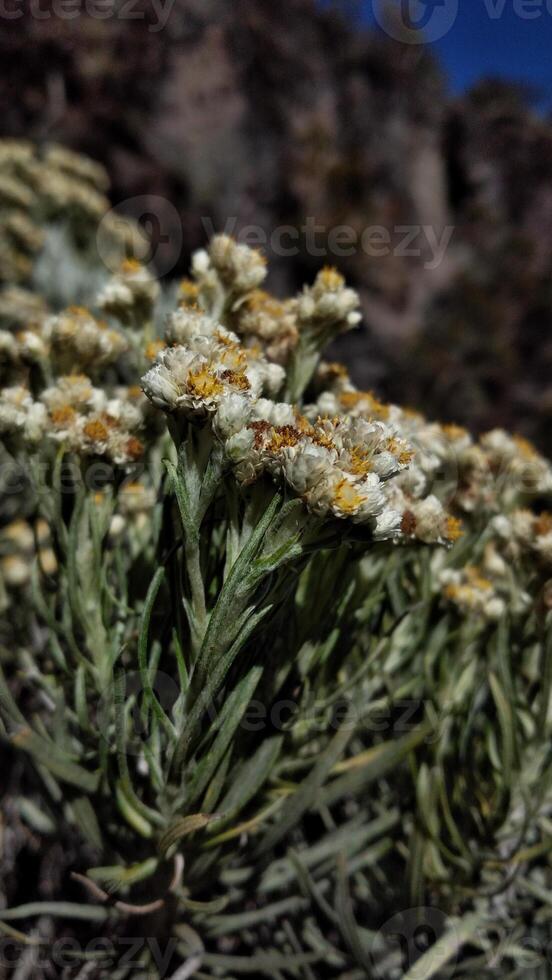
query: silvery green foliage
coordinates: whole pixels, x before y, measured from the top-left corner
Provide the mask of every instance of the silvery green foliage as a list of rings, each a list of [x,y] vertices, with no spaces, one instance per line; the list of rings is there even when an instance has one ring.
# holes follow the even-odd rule
[[[52,309],[62,309],[72,304],[91,305],[110,274],[101,263],[92,264],[89,257],[84,257],[76,250],[63,225],[51,225],[45,231],[43,247],[34,264],[32,281],[33,289],[46,299]],[[59,269],[63,269],[63,276],[59,275]]]
[[[80,835],[84,860],[70,868],[83,898],[5,909],[0,915],[4,930],[24,922],[18,942],[32,942],[34,916],[85,921],[109,934],[173,937],[175,976],[415,976],[409,937],[420,920],[435,937],[424,962],[425,976],[512,976],[542,960],[549,898],[550,738],[552,517],[539,510],[552,491],[551,466],[527,443],[498,430],[475,440],[456,426],[442,426],[356,389],[343,367],[320,360],[327,341],[357,324],[357,297],[335,270],[326,269],[299,296],[281,302],[262,290],[266,265],[260,255],[220,235],[199,255],[172,305],[147,269],[130,259],[102,281],[88,309],[77,305],[81,280],[64,259],[58,275],[66,281],[48,292],[72,302],[60,312],[10,282],[2,294],[0,423],[6,507],[0,538],[2,629],[0,700],[3,739],[34,768],[38,788],[20,801],[24,821],[39,833]],[[105,966],[113,977],[148,975],[153,950],[145,945],[140,967]],[[534,921],[532,953],[523,946],[522,922]]]

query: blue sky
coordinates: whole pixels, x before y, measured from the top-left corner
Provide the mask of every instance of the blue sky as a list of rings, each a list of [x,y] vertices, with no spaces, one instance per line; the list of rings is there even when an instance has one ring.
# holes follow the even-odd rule
[[[448,75],[451,89],[455,93],[461,92],[483,77],[491,75],[524,82],[539,90],[541,105],[552,106],[552,0],[410,0],[422,4],[417,12],[431,16],[432,3],[442,4],[441,9],[434,11],[434,17],[447,17],[452,7],[458,8],[453,25],[443,37],[431,43],[431,47],[439,57]],[[361,17],[367,24],[376,25],[374,10],[381,9],[383,0],[357,0],[361,8]],[[398,5],[408,0],[387,0]]]

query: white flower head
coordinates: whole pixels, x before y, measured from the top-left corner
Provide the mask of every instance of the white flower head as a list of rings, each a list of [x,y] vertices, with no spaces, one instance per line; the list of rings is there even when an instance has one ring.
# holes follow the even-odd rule
[[[40,334],[33,330],[24,330],[16,333],[16,337],[20,358],[26,362],[35,363],[45,360],[48,355],[48,348]]]
[[[306,287],[298,300],[298,315],[301,329],[308,329],[316,331],[331,331],[335,333],[345,332],[357,326],[361,320],[359,297],[355,290],[346,287],[344,279],[334,268],[326,267],[319,272],[312,287]]]
[[[157,362],[142,379],[143,389],[153,403],[167,412],[180,411],[191,416],[203,417],[216,411],[223,398],[231,393],[241,393],[253,401],[264,393],[272,394],[282,381],[283,369],[276,365],[271,365],[259,354],[241,346],[235,336],[206,317],[183,311],[182,321],[189,332],[189,344],[164,349],[158,355]]]
[[[114,363],[127,349],[128,345],[123,334],[110,328],[104,322],[97,320],[86,308],[73,306],[56,316],[48,319],[44,326],[44,339],[50,345],[51,356],[59,370],[66,373],[84,370],[94,370],[99,367]]]
[[[245,429],[252,416],[253,404],[248,396],[235,392],[230,392],[221,399],[213,419],[213,428],[220,439],[225,440]]]
[[[188,307],[182,307],[169,315],[165,333],[166,342],[173,345],[183,345],[202,353],[215,342],[221,344],[239,344],[239,339],[237,335],[228,330],[214,319],[200,310]]]
[[[232,292],[238,294],[247,293],[259,287],[266,277],[266,261],[260,252],[238,243],[229,236],[221,234],[213,237],[209,246],[208,255],[211,264],[225,287]]]
[[[0,393],[0,433],[7,436],[20,436],[25,442],[38,443],[43,437],[47,422],[47,414],[43,405],[34,401],[32,396],[28,389],[22,386],[15,386],[2,389]]]
[[[0,363],[13,364],[17,362],[19,358],[19,352],[18,345],[14,336],[8,331],[0,330]]]

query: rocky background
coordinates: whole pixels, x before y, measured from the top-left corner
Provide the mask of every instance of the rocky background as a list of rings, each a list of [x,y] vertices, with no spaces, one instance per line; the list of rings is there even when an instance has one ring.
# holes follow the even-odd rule
[[[366,327],[343,341],[337,354],[348,363],[357,383],[377,387],[379,394],[423,409],[428,415],[480,429],[502,425],[535,440],[541,449],[552,454],[552,125],[532,110],[525,92],[489,80],[460,100],[451,100],[439,67],[424,48],[373,36],[342,16],[321,11],[309,0],[177,0],[162,10],[149,0],[115,1],[110,16],[99,18],[84,0],[76,17],[59,17],[49,1],[10,0],[13,14],[0,32],[0,116],[3,135],[59,140],[104,162],[113,178],[113,203],[148,222],[159,244],[156,256],[161,273],[172,276],[185,272],[191,250],[202,244],[213,227],[237,233],[253,226],[269,235],[284,225],[298,230],[297,256],[279,256],[266,247],[274,269],[272,286],[278,293],[296,289],[324,263],[337,264],[362,293]],[[360,234],[373,226],[389,229],[386,254],[368,255],[360,246],[348,257],[332,254],[327,237],[340,224]],[[419,231],[405,255],[405,227],[452,235],[441,261],[435,262],[426,231]],[[307,219],[318,228],[315,255],[302,229]]]

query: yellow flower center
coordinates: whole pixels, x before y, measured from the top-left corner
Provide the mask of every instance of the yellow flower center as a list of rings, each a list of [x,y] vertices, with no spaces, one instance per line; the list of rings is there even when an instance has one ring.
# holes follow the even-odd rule
[[[336,291],[344,286],[344,277],[339,273],[335,267],[325,266],[319,274],[319,280],[322,286],[327,290]]]
[[[142,267],[141,263],[136,259],[131,257],[126,259],[121,263],[120,270],[122,274],[132,274],[138,272]]]
[[[467,433],[465,428],[458,426],[454,424],[448,424],[441,427],[442,431],[446,438],[452,441],[460,440],[465,437]]]
[[[411,462],[414,456],[414,452],[406,448],[404,443],[395,437],[391,437],[387,442],[387,450],[397,458],[400,464],[406,466]]]
[[[459,538],[463,536],[462,524],[461,521],[454,517],[448,516],[446,523],[446,528],[445,537],[451,542],[456,542]]]
[[[214,373],[207,368],[203,368],[198,371],[191,373],[188,379],[188,387],[191,393],[200,398],[205,399],[218,396],[224,392],[224,386]]]
[[[297,429],[290,425],[274,427],[269,444],[269,451],[277,452],[284,448],[295,446],[300,440],[301,434]]]
[[[72,407],[67,405],[55,410],[51,412],[50,418],[52,423],[55,427],[62,427],[68,425],[74,420],[76,413]]]
[[[145,348],[145,355],[148,360],[152,361],[156,359],[158,353],[166,347],[165,343],[160,340],[155,340],[148,343]]]
[[[535,459],[538,455],[537,451],[530,441],[520,436],[514,436],[514,441],[522,456],[528,459]]]
[[[370,417],[376,417],[385,421],[389,416],[390,412],[389,406],[381,402],[370,392],[354,392],[342,392],[339,398],[341,404],[344,409],[349,410],[353,408],[359,408]]]
[[[100,443],[105,441],[108,436],[108,428],[101,420],[91,420],[84,425],[84,433],[88,439],[89,439],[93,442]]]
[[[466,569],[466,574],[472,588],[477,590],[486,592],[492,590],[492,583],[482,575],[480,569],[475,566],[468,566]]]
[[[352,514],[356,512],[365,499],[349,481],[343,479],[337,485],[335,489],[333,501],[338,508],[345,513]]]
[[[372,463],[367,454],[366,450],[361,447],[355,447],[350,454],[350,460],[349,467],[350,471],[356,475],[364,476],[373,470]]]

